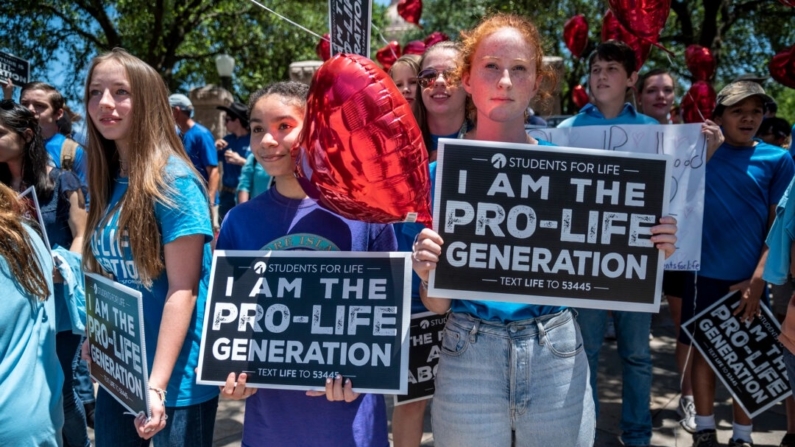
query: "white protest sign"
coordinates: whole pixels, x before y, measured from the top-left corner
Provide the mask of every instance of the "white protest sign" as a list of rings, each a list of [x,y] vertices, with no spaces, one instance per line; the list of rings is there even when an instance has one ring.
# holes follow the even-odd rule
[[[669,213],[678,220],[677,251],[665,263],[665,270],[700,270],[701,235],[702,231],[706,161],[706,141],[701,133],[701,124],[686,124],[682,125],[626,125],[592,126],[550,129],[532,129],[527,132],[532,136],[562,146],[653,154],[670,154],[674,159],[671,182]]]

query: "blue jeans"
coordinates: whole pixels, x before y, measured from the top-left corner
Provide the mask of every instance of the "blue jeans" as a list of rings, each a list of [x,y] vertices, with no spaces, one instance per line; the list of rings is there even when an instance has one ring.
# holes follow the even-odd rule
[[[615,325],[619,354],[622,364],[622,409],[620,427],[622,431],[621,439],[625,446],[647,445],[651,442],[652,422],[650,410],[650,400],[652,376],[652,367],[649,340],[651,321],[651,313],[616,311],[612,311]],[[607,310],[579,309],[577,320],[580,326],[590,369],[590,383],[593,393],[596,415],[598,415],[599,405],[597,386],[597,376],[600,351],[604,338],[608,315]]]
[[[62,432],[65,447],[85,447],[90,446],[83,404],[75,391],[74,372],[78,360],[82,337],[74,334],[70,330],[56,333],[56,351],[64,376],[64,381],[62,390],[63,396],[64,424]]]
[[[166,427],[155,435],[152,439],[155,447],[211,447],[218,401],[218,396],[205,402],[184,407],[166,407],[166,413],[168,417]],[[95,413],[95,447],[149,447],[149,441],[140,438],[134,425],[134,415],[124,414],[127,410],[112,397],[104,388],[100,387],[97,394]]]
[[[78,396],[84,405],[95,402],[94,389],[93,384],[91,380],[86,361],[80,358],[79,357],[80,347],[86,338],[85,336],[82,336],[78,350],[78,357],[76,361],[74,376],[74,387]]]
[[[510,447],[514,438],[516,447],[535,446],[559,446],[576,447],[593,445],[595,426],[593,403],[589,387],[587,360],[583,352],[582,341],[571,310],[559,313],[505,324],[498,322],[481,320],[465,314],[451,313],[445,326],[432,409],[432,421],[435,446],[440,447],[494,446]]]

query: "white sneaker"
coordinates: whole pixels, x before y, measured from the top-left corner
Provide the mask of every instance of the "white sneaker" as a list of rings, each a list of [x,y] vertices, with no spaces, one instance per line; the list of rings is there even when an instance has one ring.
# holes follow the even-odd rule
[[[690,398],[681,397],[677,409],[677,413],[681,419],[679,422],[682,427],[683,428],[690,433],[696,433],[696,428],[695,417],[696,413],[695,408],[694,401]]]

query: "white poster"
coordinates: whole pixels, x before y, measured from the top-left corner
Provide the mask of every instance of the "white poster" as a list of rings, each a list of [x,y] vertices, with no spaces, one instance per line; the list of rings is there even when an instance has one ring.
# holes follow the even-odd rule
[[[706,141],[701,132],[701,124],[684,124],[682,125],[619,125],[545,129],[531,129],[527,132],[535,138],[545,140],[559,146],[563,146],[642,153],[671,155],[674,159],[671,182],[669,213],[678,220],[677,252],[665,261],[665,270],[700,270],[701,234],[702,230],[706,160]]]

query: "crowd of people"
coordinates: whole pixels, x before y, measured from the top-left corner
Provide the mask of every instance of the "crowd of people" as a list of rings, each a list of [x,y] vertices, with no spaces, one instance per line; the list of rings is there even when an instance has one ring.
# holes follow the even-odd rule
[[[196,375],[213,250],[271,250],[291,234],[310,233],[342,251],[411,251],[413,268],[411,313],[429,311],[447,315],[432,403],[432,427],[436,446],[591,446],[595,441],[599,404],[597,389],[599,355],[609,323],[614,327],[622,369],[621,441],[628,446],[650,445],[652,433],[650,406],[652,369],[650,345],[651,314],[475,300],[428,297],[428,277],[443,253],[444,241],[439,234],[416,223],[378,224],[351,220],[332,213],[307,196],[296,178],[292,149],[303,127],[309,86],[281,81],[252,92],[247,105],[236,102],[223,108],[228,135],[218,140],[193,117],[194,107],[187,95],[169,93],[158,72],[132,54],[118,48],[93,59],[85,82],[86,140],[82,146],[58,132],[65,99],[42,81],[23,85],[18,105],[9,81],[0,108],[0,275],[10,311],[0,318],[0,444],[19,446],[88,446],[87,426],[93,426],[96,446],[211,446],[219,398],[246,400],[242,446],[388,446],[388,423],[384,395],[355,393],[351,377],[326,378],[324,392],[247,388],[247,373],[231,370],[224,387],[197,385]],[[700,272],[665,272],[663,287],[677,331],[677,363],[681,380],[680,422],[698,447],[718,446],[714,410],[716,375],[678,326],[732,290],[743,292],[738,316],[754,319],[767,295],[765,284],[791,282],[790,226],[788,196],[795,170],[789,123],[776,115],[775,101],[765,93],[761,80],[740,79],[719,91],[715,111],[700,125],[708,148]],[[436,43],[421,56],[406,55],[396,60],[389,73],[414,113],[428,151],[431,182],[435,181],[439,138],[555,146],[527,135],[526,124],[539,118],[528,111],[531,101],[552,96],[540,86],[542,79],[555,80],[555,73],[543,64],[542,38],[530,19],[497,13],[461,35],[461,40]],[[95,395],[84,365],[90,358],[80,315],[82,272],[98,273],[142,293],[151,417],[132,415],[102,387]],[[559,127],[623,124],[677,125],[676,78],[666,70],[651,70],[639,76],[634,50],[622,42],[610,41],[598,45],[588,59],[590,103]],[[419,446],[427,399],[395,407],[391,424],[395,447]],[[677,220],[665,215],[650,230],[653,245],[668,257],[675,251]],[[752,420],[736,404],[730,447],[752,446]],[[782,292],[775,313],[784,322],[782,343],[795,353],[795,311],[787,313],[788,293]],[[44,229],[29,220],[30,202],[21,197],[30,188],[36,191]],[[795,400],[787,402],[789,425],[781,446],[795,446]],[[795,356],[785,351],[785,361],[795,377]],[[625,99],[634,90],[637,103]]]

